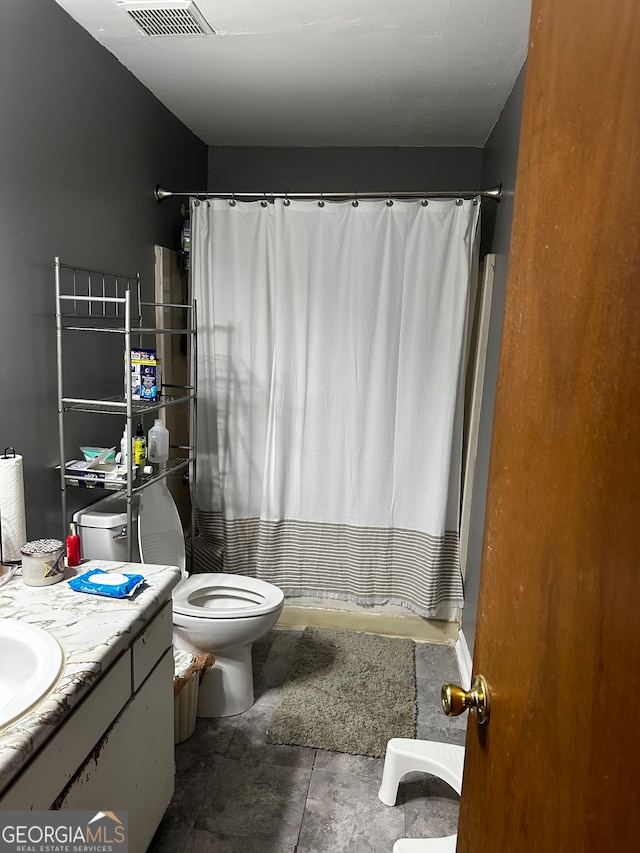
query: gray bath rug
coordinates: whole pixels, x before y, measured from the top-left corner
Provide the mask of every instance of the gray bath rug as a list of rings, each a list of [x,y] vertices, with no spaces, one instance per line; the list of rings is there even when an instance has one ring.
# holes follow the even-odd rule
[[[347,753],[380,757],[384,756],[388,739],[395,737],[415,737],[417,711],[414,651],[414,643],[410,639],[386,637],[341,629],[308,628],[303,632],[266,737],[269,743],[297,745]]]

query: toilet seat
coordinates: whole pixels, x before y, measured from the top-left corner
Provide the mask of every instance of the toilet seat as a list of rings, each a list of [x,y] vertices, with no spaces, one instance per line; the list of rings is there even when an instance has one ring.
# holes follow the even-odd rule
[[[180,567],[183,578],[173,590],[173,610],[175,614],[202,619],[224,619],[257,617],[273,612],[282,606],[284,599],[283,591],[273,585],[255,578],[232,574],[218,573],[197,573],[186,577],[184,540],[180,517],[173,499],[164,482],[160,481],[142,492],[138,517],[138,531],[140,552],[143,562],[176,565]]]
[[[159,481],[142,492],[140,496],[140,503],[137,522],[140,557],[143,563],[166,565],[175,565],[179,567],[183,578],[186,577],[184,534],[178,509],[164,481]]]
[[[273,612],[281,607],[284,600],[283,591],[273,585],[255,578],[225,573],[204,573],[192,575],[178,584],[173,590],[173,605],[174,613],[192,617],[225,619],[257,617]]]

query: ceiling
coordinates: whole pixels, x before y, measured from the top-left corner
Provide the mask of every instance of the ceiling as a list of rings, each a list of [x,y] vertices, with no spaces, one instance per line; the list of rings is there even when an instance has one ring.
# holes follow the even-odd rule
[[[216,33],[204,35],[146,35],[119,0],[55,0],[207,145],[219,146],[483,146],[501,112],[526,58],[531,0],[195,0],[196,10],[177,8],[190,6],[186,0],[159,0],[127,3],[128,7],[160,7],[160,20],[182,21],[199,13]]]

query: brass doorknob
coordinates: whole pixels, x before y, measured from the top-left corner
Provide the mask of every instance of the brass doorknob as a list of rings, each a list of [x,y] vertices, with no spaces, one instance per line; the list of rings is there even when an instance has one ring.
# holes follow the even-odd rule
[[[457,716],[469,709],[479,724],[485,724],[489,718],[489,696],[487,683],[483,675],[477,675],[473,678],[470,690],[465,692],[459,685],[451,684],[443,684],[441,694],[441,703],[444,714],[448,716]]]

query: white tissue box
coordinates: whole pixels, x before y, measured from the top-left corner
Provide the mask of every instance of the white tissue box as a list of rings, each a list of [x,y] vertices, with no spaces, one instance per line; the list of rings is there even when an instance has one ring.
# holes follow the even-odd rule
[[[126,466],[110,463],[98,465],[84,460],[70,460],[65,467],[65,479],[68,484],[85,488],[94,488],[112,490],[118,490],[124,488],[127,482],[127,470]]]

